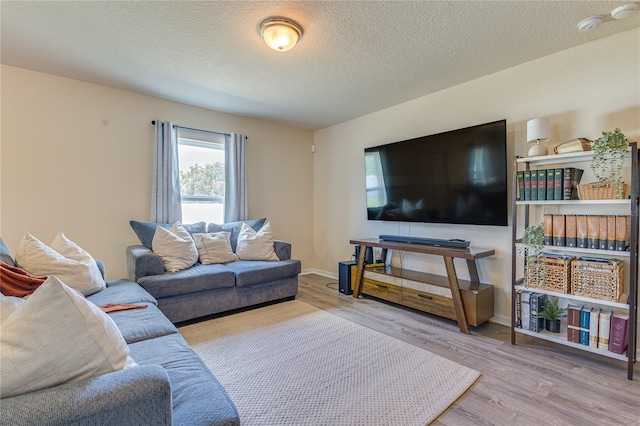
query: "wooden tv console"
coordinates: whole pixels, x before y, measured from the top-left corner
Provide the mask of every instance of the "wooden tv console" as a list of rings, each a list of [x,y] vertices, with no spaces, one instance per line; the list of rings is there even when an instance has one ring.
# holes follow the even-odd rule
[[[457,248],[387,241],[376,239],[364,239],[362,240],[350,240],[350,244],[360,246],[356,269],[356,273],[352,275],[353,298],[357,298],[362,293],[437,315],[456,320],[462,333],[469,334],[468,324],[477,326],[494,316],[494,293],[492,285],[480,283],[475,260],[494,255],[496,250],[465,248]],[[386,260],[388,250],[396,250],[441,256],[444,260],[447,277],[386,266],[371,269],[364,263],[366,247],[377,247],[382,249],[382,259]],[[455,258],[466,259],[470,280],[459,280],[456,273],[454,263]]]

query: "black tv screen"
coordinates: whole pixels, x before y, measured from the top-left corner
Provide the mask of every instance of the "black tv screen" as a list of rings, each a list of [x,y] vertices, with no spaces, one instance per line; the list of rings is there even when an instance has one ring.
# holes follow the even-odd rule
[[[367,213],[370,220],[507,226],[507,184],[506,119],[493,122],[368,148],[365,148],[365,164]]]

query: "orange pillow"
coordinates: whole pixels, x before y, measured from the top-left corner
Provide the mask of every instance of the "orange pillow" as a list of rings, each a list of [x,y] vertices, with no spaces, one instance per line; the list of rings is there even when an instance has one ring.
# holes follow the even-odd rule
[[[35,276],[20,268],[11,266],[5,263],[0,261],[0,291],[3,295],[8,296],[24,297],[34,292],[48,277],[41,277]]]

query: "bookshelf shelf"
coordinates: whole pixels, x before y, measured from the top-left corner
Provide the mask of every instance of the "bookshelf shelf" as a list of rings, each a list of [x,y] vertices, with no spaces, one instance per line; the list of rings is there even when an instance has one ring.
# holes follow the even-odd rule
[[[553,200],[533,201],[529,200],[525,201],[516,200],[516,205],[520,206],[521,205],[631,205],[631,199],[616,199],[614,200]]]
[[[613,352],[603,350],[580,344],[568,341],[566,333],[553,333],[545,331],[535,332],[518,328],[514,328],[516,333],[527,335],[544,340],[571,347],[581,350],[616,359],[624,361],[628,361],[628,357],[624,354],[617,354]]]
[[[522,285],[516,285],[515,288],[516,291],[530,290],[535,292],[559,297],[565,299],[588,304],[593,305],[605,306],[625,311],[629,311],[629,306],[627,303],[610,301],[604,300],[569,294],[565,294],[534,287],[529,287]],[[625,300],[628,299],[628,294],[622,294],[621,300]]]
[[[627,362],[627,379],[633,380],[633,368],[637,353],[638,253],[639,249],[640,175],[639,171],[640,155],[635,142],[630,144],[628,170],[630,177],[630,189],[627,199],[585,200],[529,200],[529,192],[526,193],[526,200],[520,200],[523,193],[519,187],[518,175],[530,173],[532,180],[535,171],[544,179],[543,168],[547,171],[547,180],[554,176],[554,184],[546,188],[548,192],[558,182],[558,173],[566,174],[562,184],[561,197],[569,198],[565,192],[565,182],[575,184],[568,173],[575,173],[576,167],[580,169],[588,168],[594,154],[589,151],[524,158],[514,157],[513,169],[512,236],[512,299],[511,343],[516,344],[516,335],[525,335]],[[630,239],[628,251],[606,250],[546,245],[543,249],[544,252],[619,259],[624,262],[624,293],[617,302],[582,296],[561,293],[532,286],[525,286],[523,277],[526,259],[522,255],[521,237],[525,228],[541,222],[544,214],[551,215],[625,215],[630,223]],[[623,355],[575,342],[575,337],[568,341],[566,320],[562,324],[561,333],[551,333],[544,330],[539,332],[528,330],[524,316],[522,322],[524,328],[520,327],[520,314],[524,315],[525,308],[518,303],[517,299],[525,299],[524,290],[556,297],[566,306],[567,304],[580,305],[597,309],[601,308],[623,315],[628,315],[627,326],[629,334],[627,351]],[[539,198],[558,198],[557,192],[549,193],[538,192]],[[552,175],[551,166],[556,172]],[[572,324],[572,331],[577,328]]]

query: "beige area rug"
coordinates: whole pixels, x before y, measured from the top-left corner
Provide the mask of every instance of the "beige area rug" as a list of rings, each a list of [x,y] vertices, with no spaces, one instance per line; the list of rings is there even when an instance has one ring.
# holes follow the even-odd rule
[[[479,378],[480,373],[407,343],[354,323],[305,303],[294,300],[182,327],[178,330],[204,361],[225,388],[236,405],[243,425],[329,425],[333,426],[352,425],[424,425],[434,420],[463,394]]]

